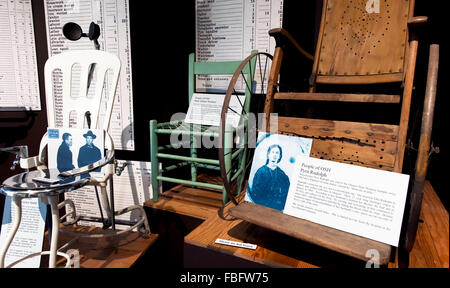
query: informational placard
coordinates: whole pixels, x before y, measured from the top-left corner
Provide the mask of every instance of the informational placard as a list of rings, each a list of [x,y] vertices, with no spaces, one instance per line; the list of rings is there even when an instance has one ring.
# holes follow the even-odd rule
[[[220,125],[221,112],[226,95],[220,94],[194,93],[191,100],[185,120],[186,123],[205,125],[218,126]],[[245,100],[245,96],[231,97],[229,105],[229,112],[227,115],[226,123],[236,128],[238,126],[242,113]]]
[[[0,0],[0,111],[35,110],[41,110],[37,66],[32,9],[31,0]]]
[[[226,1],[216,0],[196,0],[196,61],[203,62],[232,61],[242,60],[250,54],[252,50],[256,50],[273,54],[275,46],[275,41],[269,36],[268,31],[273,28],[282,27],[283,4],[283,0],[230,0]],[[211,91],[210,88],[226,90],[228,86],[230,77],[218,76],[198,76],[196,83],[197,91]],[[258,74],[255,79],[262,79]]]
[[[122,167],[125,162],[126,166],[120,176],[113,175],[114,197],[114,205],[116,211],[127,207],[131,205],[143,205],[143,203],[153,197],[151,179],[151,163],[149,162],[118,160],[118,165]],[[65,197],[74,201],[76,210],[78,215],[100,218],[100,212],[94,188],[93,186],[85,186],[75,191],[65,193]],[[120,216],[116,216],[115,219],[130,221],[134,222],[139,220],[139,212],[131,212]],[[79,221],[78,224],[83,225],[100,226],[103,224],[93,222]],[[119,230],[125,226],[116,225]],[[109,183],[106,187],[109,195]],[[106,216],[104,209],[102,214]],[[158,187],[161,191],[161,186]]]
[[[293,216],[350,233],[388,244],[394,246],[398,246],[400,232],[407,192],[409,179],[408,175],[330,161],[306,157],[302,157],[297,162],[293,171],[294,175],[285,204],[284,213]]]
[[[38,198],[22,199],[22,216],[20,225],[9,248],[5,258],[5,267],[22,258],[31,254],[41,252],[43,244],[47,206],[42,203]],[[15,209],[12,209],[12,198],[9,196],[5,198],[0,239],[0,247],[4,247],[6,241],[11,232],[16,214]],[[41,256],[37,256],[25,260],[12,267],[16,268],[39,268],[40,264]]]
[[[115,148],[121,150],[134,150],[133,97],[132,89],[131,60],[130,26],[129,17],[129,5],[128,0],[84,0],[54,1],[44,0],[49,56],[55,55],[67,50],[84,50],[95,49],[92,41],[87,37],[83,37],[76,41],[67,40],[62,33],[63,26],[69,22],[74,22],[81,26],[84,33],[88,33],[90,23],[94,22],[100,26],[100,36],[98,41],[102,50],[118,55],[121,62],[121,69],[110,125],[109,132],[113,139]],[[56,102],[63,106],[62,95],[55,94]],[[110,86],[106,85],[105,90]]]

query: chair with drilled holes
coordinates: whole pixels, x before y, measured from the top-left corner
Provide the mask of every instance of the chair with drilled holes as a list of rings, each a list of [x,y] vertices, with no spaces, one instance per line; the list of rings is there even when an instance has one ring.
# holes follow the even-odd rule
[[[437,46],[430,49],[430,72],[423,114],[423,124],[415,171],[410,171],[404,164],[412,97],[418,42],[416,28],[427,21],[427,17],[413,17],[414,0],[397,1],[393,0],[376,1],[358,0],[324,0],[319,34],[314,56],[307,53],[284,28],[270,29],[269,34],[277,40],[271,68],[264,111],[269,120],[273,112],[278,112],[278,133],[288,135],[313,138],[311,157],[395,172],[410,174],[410,184],[398,253],[409,252],[412,248],[417,228],[429,151],[437,68]],[[247,221],[356,258],[367,261],[366,252],[373,248],[379,251],[379,265],[387,265],[390,260],[392,247],[389,245],[300,219],[288,216],[277,210],[254,204],[235,200],[238,205],[228,210],[231,215]],[[280,73],[286,59],[293,50],[313,60],[308,92],[296,92],[286,86],[282,79],[293,79]],[[271,122],[266,120],[265,131],[271,131]],[[282,110],[281,107],[301,107],[297,109]],[[369,115],[373,111],[381,110],[381,114]],[[231,186],[228,190],[232,198],[234,193]],[[325,107],[325,113],[320,112]]]

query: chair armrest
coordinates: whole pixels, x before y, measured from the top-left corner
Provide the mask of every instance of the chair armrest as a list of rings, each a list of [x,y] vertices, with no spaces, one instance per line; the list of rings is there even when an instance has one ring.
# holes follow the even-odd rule
[[[276,44],[278,46],[280,46],[286,42],[286,40],[292,44],[297,50],[307,58],[311,60],[315,59],[314,58],[313,55],[312,55],[304,50],[292,36],[288,31],[282,28],[275,28],[268,31],[269,35],[275,38]]]
[[[45,163],[42,163],[40,160],[40,156],[32,156],[34,157],[21,158],[20,161],[20,167],[23,169],[29,169],[37,167],[46,169]]]
[[[428,17],[426,16],[416,16],[409,19],[408,20],[408,25],[410,28],[414,28],[419,27],[428,22]]]

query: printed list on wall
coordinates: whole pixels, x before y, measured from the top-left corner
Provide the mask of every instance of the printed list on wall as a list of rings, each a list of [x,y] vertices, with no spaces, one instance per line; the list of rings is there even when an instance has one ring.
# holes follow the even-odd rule
[[[252,50],[256,50],[273,54],[275,46],[275,40],[269,36],[268,31],[273,28],[282,27],[283,5],[283,0],[196,0],[196,61],[205,62],[231,61],[242,60],[248,56]],[[220,89],[226,89],[230,80],[224,76],[212,77],[207,77],[198,78],[196,84],[198,91]]]
[[[63,26],[70,21],[80,25],[84,33],[88,33],[90,23],[94,22],[100,26],[100,35],[98,39],[100,49],[118,55],[121,62],[121,69],[110,124],[109,132],[113,139],[116,149],[134,151],[135,147],[134,138],[132,81],[131,66],[130,26],[129,17],[129,0],[83,0],[57,1],[45,0],[45,8],[49,57],[67,50],[86,50],[95,49],[94,44],[88,37],[82,37],[76,41],[71,41],[65,38],[62,32]],[[62,95],[55,95],[55,99],[62,99]],[[54,101],[60,105],[65,105],[60,101]],[[59,118],[56,114],[56,124]],[[105,91],[109,88],[106,84]]]
[[[31,0],[0,0],[0,111],[37,110],[41,110],[38,79],[36,53]]]

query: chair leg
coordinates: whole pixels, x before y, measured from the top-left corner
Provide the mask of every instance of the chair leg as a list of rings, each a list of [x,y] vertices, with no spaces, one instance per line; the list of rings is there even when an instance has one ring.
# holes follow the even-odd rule
[[[104,223],[104,225],[103,229],[105,229],[109,227],[112,223],[112,213],[111,207],[109,202],[107,193],[106,184],[101,186],[101,200],[103,208],[106,210],[107,222],[108,223]],[[100,207],[99,207],[100,209],[102,208]]]
[[[198,157],[197,156],[197,148],[196,150],[197,141],[196,137],[192,135],[190,135],[190,156],[194,158]],[[197,181],[197,168],[195,164],[193,162],[191,165],[191,179],[193,182]],[[191,133],[193,130],[193,126],[195,126],[191,124]]]
[[[398,251],[398,267],[401,268],[409,268],[410,260],[410,253],[407,251],[403,249],[399,248]]]
[[[15,212],[16,212],[13,226],[11,231],[6,241],[1,249],[0,254],[0,268],[5,268],[4,263],[7,252],[11,244],[20,225],[22,213],[22,207],[21,202],[22,198],[18,197],[12,197],[12,208],[14,208]]]
[[[55,268],[56,266],[57,251],[58,247],[59,226],[60,220],[59,222],[58,195],[53,195],[55,196],[49,196],[48,199],[49,204],[50,204],[52,216],[52,231],[50,248],[50,252],[49,267],[51,268]]]
[[[150,123],[150,132],[151,162],[151,173],[152,183],[153,201],[156,202],[158,201],[159,191],[158,182],[157,178],[160,173],[159,169],[157,153],[158,153],[158,145],[157,136],[155,130],[156,130],[157,122],[156,120],[151,120]]]

